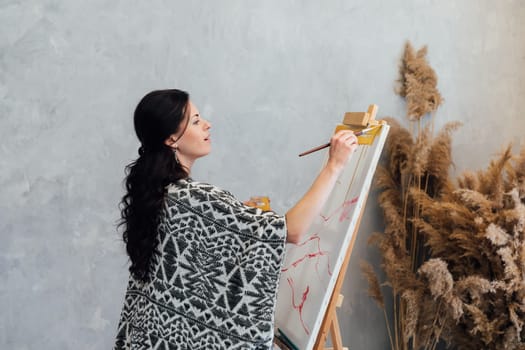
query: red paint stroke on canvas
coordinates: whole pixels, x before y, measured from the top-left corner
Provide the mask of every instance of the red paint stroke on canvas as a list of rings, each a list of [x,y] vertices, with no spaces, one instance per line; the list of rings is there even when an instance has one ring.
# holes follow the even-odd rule
[[[328,275],[331,276],[332,274],[330,265],[330,261],[328,251],[323,251],[321,248],[321,239],[317,233],[308,238],[307,240],[302,243],[295,245],[299,247],[304,246],[312,241],[317,241],[317,251],[311,253],[307,253],[293,262],[287,267],[284,268],[280,271],[287,272],[291,268],[296,267],[306,259],[310,259],[317,258],[315,268],[318,275],[320,274],[318,269],[319,265],[319,259],[322,255],[327,257],[327,265]]]
[[[321,215],[321,216],[325,222],[327,222],[331,220],[338,212],[342,212],[339,216],[339,222],[350,219],[350,215],[351,207],[353,204],[357,203],[359,197],[355,197],[355,198],[343,202],[343,204],[335,210],[329,215],[327,216]]]
[[[309,330],[304,322],[302,313],[305,302],[306,302],[309,291],[309,286],[306,286],[306,288],[302,295],[301,301],[298,306],[297,304],[296,306],[295,299],[295,294],[293,285],[294,283],[292,278],[287,278],[287,280],[291,288],[292,294],[292,305],[294,309],[298,310],[299,314],[299,317],[303,328],[308,335],[310,334]]]

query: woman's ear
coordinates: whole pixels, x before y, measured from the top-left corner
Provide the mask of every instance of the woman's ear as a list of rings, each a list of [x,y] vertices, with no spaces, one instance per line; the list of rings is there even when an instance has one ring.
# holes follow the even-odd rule
[[[165,145],[171,148],[176,150],[178,147],[176,143],[176,139],[174,135],[170,135],[164,142]]]

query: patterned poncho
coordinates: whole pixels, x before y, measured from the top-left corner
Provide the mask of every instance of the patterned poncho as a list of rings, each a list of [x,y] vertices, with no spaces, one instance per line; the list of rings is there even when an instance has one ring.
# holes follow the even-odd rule
[[[274,313],[281,266],[284,257],[286,230],[285,217],[245,206],[229,193],[214,186],[185,179],[169,186],[158,230],[158,252],[153,257],[149,281],[143,284],[131,276],[119,325],[115,349],[207,349],[268,349],[272,348]]]

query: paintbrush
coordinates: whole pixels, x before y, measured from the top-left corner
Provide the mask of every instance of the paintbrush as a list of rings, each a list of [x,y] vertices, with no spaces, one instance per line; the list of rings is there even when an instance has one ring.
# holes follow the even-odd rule
[[[330,142],[325,144],[324,144],[306,151],[298,155],[301,157],[315,152],[321,150],[330,146]],[[380,127],[378,125],[375,125],[373,126],[353,133],[358,137],[361,136],[378,127]]]

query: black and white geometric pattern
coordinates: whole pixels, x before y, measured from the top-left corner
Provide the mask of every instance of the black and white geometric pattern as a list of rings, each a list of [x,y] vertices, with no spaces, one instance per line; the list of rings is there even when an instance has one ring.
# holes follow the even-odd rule
[[[220,350],[227,349],[272,349],[274,315],[280,272],[285,250],[286,226],[284,217],[242,204],[229,193],[209,184],[199,183],[186,178],[169,187],[160,221],[158,251],[153,257],[149,281],[145,284],[130,277],[118,331],[115,349],[192,349]]]

